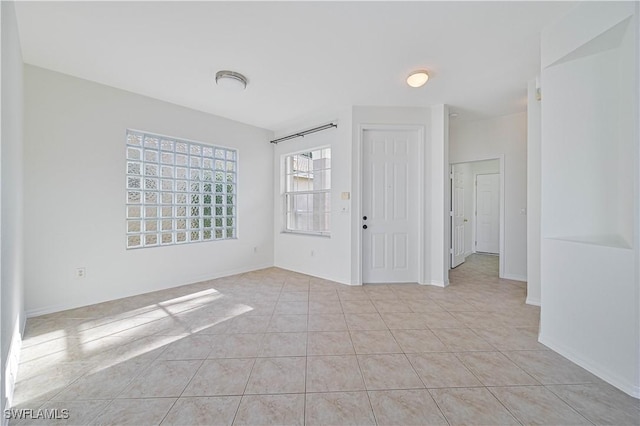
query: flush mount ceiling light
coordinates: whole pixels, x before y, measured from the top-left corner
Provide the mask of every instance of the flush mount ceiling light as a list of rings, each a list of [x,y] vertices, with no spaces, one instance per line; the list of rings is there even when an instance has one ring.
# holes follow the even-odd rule
[[[428,81],[429,77],[427,70],[419,70],[411,73],[407,78],[407,84],[413,88],[417,88],[422,86]]]
[[[237,91],[241,91],[245,89],[248,83],[247,78],[241,74],[233,71],[223,70],[216,73],[215,80],[217,85],[231,90]]]

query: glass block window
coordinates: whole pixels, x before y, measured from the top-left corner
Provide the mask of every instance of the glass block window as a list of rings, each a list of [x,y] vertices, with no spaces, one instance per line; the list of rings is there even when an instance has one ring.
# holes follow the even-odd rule
[[[331,148],[323,148],[312,151],[285,156],[285,189],[284,193],[285,213],[285,232],[292,232],[322,235],[329,235],[330,230],[331,174]]]
[[[126,245],[128,249],[237,238],[237,150],[129,130],[126,139]]]

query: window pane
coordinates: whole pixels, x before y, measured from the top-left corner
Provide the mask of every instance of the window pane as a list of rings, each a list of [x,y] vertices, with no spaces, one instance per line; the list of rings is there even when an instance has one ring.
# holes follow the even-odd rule
[[[158,239],[157,234],[145,234],[145,245],[148,246],[157,245],[157,243]]]
[[[140,160],[141,158],[141,150],[136,148],[130,147],[127,150],[127,159],[134,160]]]
[[[131,220],[127,222],[127,231],[131,233],[132,232],[140,232],[141,230],[141,222],[139,221]]]
[[[146,207],[145,208],[145,217],[148,218],[153,218],[157,217],[158,213],[158,208],[155,206],[148,206]]]
[[[158,149],[159,145],[159,139],[155,137],[151,136],[145,136],[144,144],[145,148],[149,148]]]
[[[167,153],[163,152],[161,155],[161,162],[164,164],[174,164],[174,155],[171,153]]]
[[[141,174],[141,165],[140,163],[136,163],[130,162],[128,163],[127,164],[127,172],[128,174],[139,175]]]
[[[328,234],[330,230],[331,161],[330,163],[331,152],[330,148],[321,148],[309,152],[290,155],[285,157],[284,183],[285,201],[285,230],[289,231]]]
[[[137,146],[141,146],[142,144],[142,135],[137,133],[132,132],[128,132],[127,137],[127,143],[128,145]]]
[[[130,218],[137,218],[141,217],[141,208],[138,206],[128,206],[127,209],[127,217]]]
[[[127,247],[129,248],[133,248],[140,247],[141,245],[141,237],[138,235],[134,235],[136,236],[131,236],[127,237]]]
[[[173,151],[174,147],[173,141],[166,140],[162,140],[161,143],[161,149],[167,151]]]

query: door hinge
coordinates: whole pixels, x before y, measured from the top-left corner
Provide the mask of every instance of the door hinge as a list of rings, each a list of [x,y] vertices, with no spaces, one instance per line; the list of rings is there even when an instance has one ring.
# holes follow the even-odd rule
[[[450,254],[453,254],[454,252],[453,248],[450,249]]]

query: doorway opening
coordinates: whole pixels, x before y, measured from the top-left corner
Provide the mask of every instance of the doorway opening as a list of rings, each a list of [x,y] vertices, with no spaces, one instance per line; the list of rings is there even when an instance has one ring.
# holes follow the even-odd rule
[[[491,159],[451,164],[450,174],[451,182],[451,204],[450,269],[456,268],[468,261],[476,262],[486,255],[498,258],[492,261],[487,259],[488,263],[496,263],[498,276],[503,278],[504,272],[503,260],[504,256],[504,198],[503,157]]]

